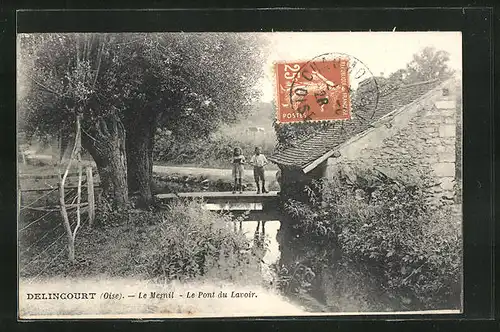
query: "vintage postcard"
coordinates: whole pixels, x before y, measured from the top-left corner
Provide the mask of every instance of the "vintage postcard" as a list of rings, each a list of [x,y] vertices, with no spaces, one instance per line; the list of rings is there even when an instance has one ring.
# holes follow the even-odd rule
[[[434,313],[461,313],[463,309],[462,228],[462,37],[460,32],[394,32],[390,32],[118,33],[30,33],[17,35],[18,231],[18,310],[20,319],[232,317]]]

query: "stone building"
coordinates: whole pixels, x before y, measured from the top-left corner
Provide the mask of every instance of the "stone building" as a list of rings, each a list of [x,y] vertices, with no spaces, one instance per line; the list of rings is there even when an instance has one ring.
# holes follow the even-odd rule
[[[429,201],[436,205],[460,202],[461,174],[461,89],[453,78],[444,82],[430,81],[401,86],[381,95],[371,122],[358,123],[352,130],[342,130],[339,125],[333,125],[291,146],[275,152],[269,159],[280,167],[282,175],[282,181],[307,182],[313,179],[323,177],[330,178],[341,169],[346,175],[360,168],[374,168],[393,178],[404,180],[410,178],[429,177],[434,181],[427,189]],[[356,108],[351,112],[356,116]]]

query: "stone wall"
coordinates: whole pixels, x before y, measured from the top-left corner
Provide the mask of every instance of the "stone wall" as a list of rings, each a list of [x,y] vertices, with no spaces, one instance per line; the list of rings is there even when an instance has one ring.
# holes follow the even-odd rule
[[[461,117],[461,107],[457,103],[457,98],[461,92],[454,81],[448,81],[420,98],[411,104],[389,114],[377,122],[372,129],[352,139],[339,147],[340,157],[328,159],[325,176],[330,177],[340,168],[348,173],[360,168],[370,168],[375,167],[389,176],[406,181],[417,182],[426,178],[432,180],[427,189],[429,201],[438,205],[452,203],[457,200],[457,171],[456,167],[457,155],[456,144],[461,132],[457,131],[457,118]]]

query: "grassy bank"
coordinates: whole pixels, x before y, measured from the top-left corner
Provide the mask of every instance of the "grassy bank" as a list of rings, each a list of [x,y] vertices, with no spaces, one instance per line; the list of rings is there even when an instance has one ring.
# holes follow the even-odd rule
[[[85,226],[78,232],[76,239],[76,262],[70,263],[64,255],[48,259],[49,263],[40,272],[40,264],[20,264],[23,271],[20,277],[20,315],[25,318],[44,317],[48,318],[77,316],[92,317],[103,315],[110,317],[152,317],[237,316],[298,315],[306,312],[298,305],[290,302],[276,292],[268,282],[264,282],[261,264],[262,254],[243,233],[234,230],[233,217],[204,210],[198,202],[176,201],[167,210],[160,212],[131,211],[128,220],[114,218],[112,214],[100,214],[97,227],[90,228]],[[94,301],[67,300],[63,301],[38,301],[28,300],[28,293],[38,293],[42,290],[47,293],[56,292],[86,292],[122,294],[124,300],[113,300],[99,297]],[[167,299],[150,298],[146,300],[138,298],[139,291],[148,295],[152,292],[164,293],[175,292],[175,298]],[[255,293],[255,298],[239,298],[232,293]],[[58,249],[64,248],[65,242],[63,237],[58,244]],[[200,297],[199,293],[216,294],[212,297]],[[195,298],[187,298],[187,292],[195,293]],[[227,293],[227,298],[217,297],[220,292]],[[36,237],[26,243],[34,243]]]
[[[174,203],[165,211],[148,212],[142,211],[131,211],[127,221],[101,211],[96,222],[99,226],[90,228],[85,225],[79,231],[76,238],[76,263],[70,263],[63,254],[50,263],[43,271],[39,271],[39,264],[32,264],[23,268],[22,277],[30,279],[35,276],[39,279],[58,276],[82,278],[99,276],[108,277],[130,277],[161,281],[178,280],[194,280],[213,279],[250,282],[261,282],[259,258],[252,250],[250,241],[242,234],[234,231],[232,219],[229,215],[222,215],[202,209],[198,202],[185,202],[179,201]],[[40,238],[34,232],[32,238],[23,237],[24,243],[34,243]],[[65,237],[59,241],[60,247],[64,248]]]

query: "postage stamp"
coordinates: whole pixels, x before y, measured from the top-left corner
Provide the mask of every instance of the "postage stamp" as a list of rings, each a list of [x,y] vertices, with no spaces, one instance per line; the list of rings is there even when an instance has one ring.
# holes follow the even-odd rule
[[[277,122],[282,123],[292,123],[304,121],[322,121],[351,120],[358,117],[367,121],[371,119],[376,111],[381,94],[380,87],[380,82],[364,62],[350,54],[337,52],[331,52],[318,55],[307,61],[282,61],[275,63],[275,67]]]
[[[330,58],[322,57],[306,61],[276,63],[275,68],[277,87],[277,99],[278,121],[284,123],[296,122],[308,120],[316,121],[325,120],[345,120],[350,118],[350,91],[348,70],[350,60],[346,57],[340,57]]]

